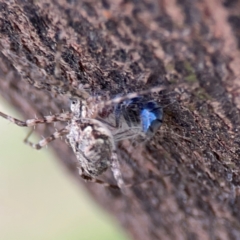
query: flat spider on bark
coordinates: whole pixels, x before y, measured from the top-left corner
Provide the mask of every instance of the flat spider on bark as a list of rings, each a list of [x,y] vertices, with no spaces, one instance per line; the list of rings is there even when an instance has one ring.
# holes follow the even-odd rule
[[[116,151],[116,147],[115,142],[120,140],[125,133],[122,133],[117,118],[122,114],[125,119],[127,108],[123,111],[117,107],[115,112],[116,126],[108,123],[99,117],[99,113],[102,112],[105,107],[113,105],[116,106],[119,104],[132,99],[136,99],[139,95],[143,95],[161,91],[164,87],[154,87],[154,88],[136,93],[132,93],[106,101],[102,101],[97,97],[90,97],[83,89],[81,94],[70,99],[71,103],[70,106],[71,112],[56,114],[50,116],[46,116],[41,119],[32,119],[24,121],[19,120],[0,112],[0,116],[7,119],[18,126],[27,127],[32,127],[38,124],[51,123],[59,121],[68,122],[68,124],[62,129],[55,132],[51,135],[43,139],[36,144],[32,143],[25,139],[25,143],[26,143],[36,149],[40,149],[52,141],[65,135],[70,144],[78,160],[79,168],[79,173],[84,180],[100,183],[110,187],[117,188],[123,190],[126,186],[123,180]],[[159,127],[162,120],[162,108],[155,104],[145,104],[142,109],[140,119],[142,126],[142,132],[148,133],[147,132],[154,122],[153,130]],[[118,186],[106,183],[96,178],[108,169],[110,167]],[[125,120],[129,126],[129,120]]]

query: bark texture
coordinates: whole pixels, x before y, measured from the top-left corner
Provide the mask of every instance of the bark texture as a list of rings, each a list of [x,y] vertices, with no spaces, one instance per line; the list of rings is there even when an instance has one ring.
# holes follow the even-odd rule
[[[163,125],[151,141],[133,147],[130,141],[124,140],[118,145],[118,153],[124,178],[127,183],[137,183],[148,179],[152,180],[130,188],[127,197],[118,191],[105,188],[96,184],[86,183],[87,187],[97,202],[113,213],[134,239],[142,240],[167,239],[240,239],[240,178],[239,173],[240,157],[240,83],[239,79],[240,67],[240,0],[234,0],[115,0],[93,0],[79,1],[75,0],[31,1],[18,0],[6,1],[1,0],[0,8],[0,93],[27,118],[61,112],[62,109],[68,110],[68,97],[65,93],[69,90],[73,96],[74,91],[80,87],[87,89],[92,95],[105,94],[112,96],[121,93],[132,92],[160,85],[166,86],[167,92],[175,93],[174,103],[166,105]],[[79,178],[79,184],[83,183],[76,170],[76,158],[70,148],[62,141],[56,141],[51,144],[59,158],[59,161],[67,167],[74,177]],[[42,126],[37,128],[37,132],[46,136],[53,132],[53,126]],[[171,93],[164,96],[156,94],[155,99],[160,101],[165,98],[171,103]],[[60,72],[54,72],[58,55]],[[109,172],[105,177],[108,181],[114,182]],[[61,55],[57,54],[59,42],[61,42]]]

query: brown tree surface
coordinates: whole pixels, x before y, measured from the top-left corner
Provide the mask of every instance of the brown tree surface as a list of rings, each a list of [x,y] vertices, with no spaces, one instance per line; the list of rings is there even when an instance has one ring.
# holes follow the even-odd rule
[[[166,87],[166,95],[155,95],[156,101],[166,99],[163,125],[149,142],[133,146],[129,140],[123,140],[118,147],[118,153],[124,178],[127,183],[143,183],[130,188],[126,197],[118,191],[90,183],[86,183],[87,188],[99,203],[114,214],[135,239],[240,239],[240,203],[239,178],[240,112],[240,83],[239,79],[240,65],[240,0],[234,0],[158,0],[100,0],[95,0],[13,1],[1,1],[0,6],[0,94],[14,105],[27,119],[36,115],[40,116],[58,113],[69,108],[67,91],[73,94],[81,86],[93,95],[106,94],[113,97],[117,94],[137,91],[155,86],[162,85]],[[56,141],[51,144],[59,157],[59,161],[66,166],[82,185],[76,166],[76,159],[71,148],[62,141]],[[50,125],[38,127],[37,132],[46,136],[53,132],[54,128]],[[104,178],[108,181],[115,182],[109,171]],[[59,70],[55,71],[56,63]],[[147,178],[152,180],[144,182]]]

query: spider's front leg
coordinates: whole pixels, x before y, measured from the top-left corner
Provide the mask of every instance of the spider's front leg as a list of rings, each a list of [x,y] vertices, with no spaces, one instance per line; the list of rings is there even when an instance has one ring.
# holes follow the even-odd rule
[[[38,124],[51,123],[59,121],[67,121],[71,120],[72,116],[72,113],[68,112],[64,113],[56,114],[48,116],[44,116],[43,118],[37,119],[39,118],[33,119],[29,119],[25,121],[22,121],[5,114],[1,112],[0,111],[0,116],[19,126],[24,127],[30,127],[34,126]]]
[[[43,139],[36,144],[29,141],[28,140],[29,135],[30,137],[31,131],[24,140],[25,143],[38,150],[44,147],[45,146],[49,143],[53,141],[58,138],[59,138],[69,133],[69,131],[67,127],[66,127],[62,129],[53,133],[53,134],[48,137]]]

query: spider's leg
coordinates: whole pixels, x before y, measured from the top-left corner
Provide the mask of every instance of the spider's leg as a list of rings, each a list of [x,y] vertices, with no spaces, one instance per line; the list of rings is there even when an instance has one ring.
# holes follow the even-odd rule
[[[117,142],[122,141],[120,140],[132,139],[136,138],[138,136],[145,136],[144,132],[143,134],[142,132],[142,128],[140,127],[127,127],[129,128],[121,129],[117,129],[117,130],[113,132],[114,141]]]
[[[97,121],[98,119],[98,121],[103,123],[109,127],[114,129],[118,127],[105,120],[101,118],[97,118],[99,117],[95,118]]]
[[[34,126],[38,124],[49,123],[60,121],[69,121],[72,117],[72,113],[69,112],[57,114],[49,116],[44,116],[43,118],[37,119],[31,119],[24,121],[19,120],[3,113],[1,112],[0,111],[0,116],[19,126],[24,127],[30,127]]]
[[[122,114],[122,110],[123,112],[121,104],[117,104],[115,107],[114,111],[115,119],[115,125],[117,129],[120,125],[120,122]]]
[[[125,188],[125,184],[123,179],[122,176],[119,163],[117,155],[116,150],[113,150],[111,159],[112,161],[111,169],[118,186],[121,190],[124,190]]]
[[[141,91],[140,92],[132,93],[127,94],[124,96],[117,97],[107,101],[100,103],[100,107],[101,105],[106,106],[114,104],[117,104],[123,101],[135,98],[139,96],[144,95],[150,94],[154,92],[159,92],[164,89],[166,89],[162,86],[160,87],[154,87],[150,89]]]
[[[69,131],[70,130],[66,127],[62,129],[53,133],[53,134],[48,137],[43,139],[36,144],[29,141],[28,140],[29,135],[30,137],[31,131],[24,140],[25,143],[38,150],[42,148],[48,144],[49,143],[62,136],[66,135]]]
[[[119,186],[112,184],[110,184],[99,179],[95,178],[94,178],[85,174],[83,170],[81,168],[77,168],[79,169],[79,175],[86,181],[87,181],[100,184],[106,187],[110,187],[111,188],[120,190]]]

